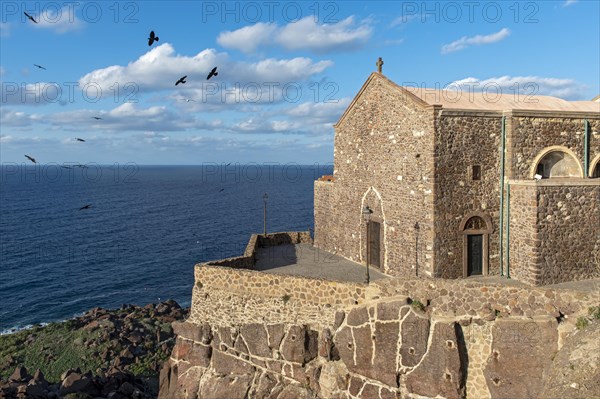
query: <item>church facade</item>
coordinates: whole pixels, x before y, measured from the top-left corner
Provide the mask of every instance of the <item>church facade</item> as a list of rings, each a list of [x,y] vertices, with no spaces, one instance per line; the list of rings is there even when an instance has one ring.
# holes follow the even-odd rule
[[[315,182],[315,246],[377,269],[389,275],[452,278],[492,275],[514,278],[532,285],[540,285],[600,277],[600,103],[592,101],[571,102],[553,97],[498,95],[411,88],[397,85],[379,72],[373,72],[334,127],[334,174]]]

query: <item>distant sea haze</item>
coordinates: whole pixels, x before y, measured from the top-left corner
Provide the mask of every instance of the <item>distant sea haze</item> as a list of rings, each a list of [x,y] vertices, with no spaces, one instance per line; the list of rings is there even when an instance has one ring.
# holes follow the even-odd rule
[[[300,166],[296,165],[256,164],[209,164],[201,166],[153,166],[121,165],[62,168],[58,166],[4,164],[0,169],[0,332],[5,333],[35,324],[63,320],[97,307],[115,308],[125,303],[142,305],[172,298],[184,306],[189,306],[194,279],[193,266],[199,262],[242,254],[249,236],[263,231],[263,195],[267,193],[267,226],[269,231],[304,231],[313,227],[313,182],[322,175],[333,173],[331,165]]]

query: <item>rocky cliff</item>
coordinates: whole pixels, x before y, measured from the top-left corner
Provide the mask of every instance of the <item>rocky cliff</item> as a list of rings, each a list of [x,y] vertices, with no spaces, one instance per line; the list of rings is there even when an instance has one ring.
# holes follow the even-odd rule
[[[555,308],[556,315],[517,316],[491,308],[483,318],[479,315],[457,315],[455,311],[443,314],[428,300],[423,302],[406,297],[393,297],[371,301],[336,313],[331,327],[317,330],[308,325],[258,323],[223,326],[186,322],[173,324],[177,340],[171,356],[161,373],[159,399],[247,399],[358,398],[369,399],[478,398],[590,398],[598,396],[598,331],[593,325],[579,330],[575,327],[578,314],[586,314],[587,307],[579,312],[564,308],[568,315]],[[578,373],[563,373],[568,361]],[[583,361],[584,353],[594,360]]]

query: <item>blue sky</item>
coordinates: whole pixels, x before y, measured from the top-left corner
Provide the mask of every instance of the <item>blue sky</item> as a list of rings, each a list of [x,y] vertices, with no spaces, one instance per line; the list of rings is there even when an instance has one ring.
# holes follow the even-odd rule
[[[118,2],[2,2],[0,26],[0,75],[1,79],[0,162],[26,162],[24,154],[32,155],[41,163],[76,163],[201,164],[207,162],[269,162],[310,164],[333,162],[333,125],[372,71],[378,56],[384,58],[383,74],[400,84],[439,87],[466,81],[499,86],[505,94],[525,90],[572,100],[589,100],[600,93],[600,1],[565,0],[536,2],[425,2],[421,1],[265,2],[126,1]],[[153,29],[161,40],[149,47],[146,38]],[[207,73],[216,65],[220,74],[206,81]],[[182,75],[188,75],[186,84],[174,86]],[[23,11],[35,17],[37,25],[26,18]]]

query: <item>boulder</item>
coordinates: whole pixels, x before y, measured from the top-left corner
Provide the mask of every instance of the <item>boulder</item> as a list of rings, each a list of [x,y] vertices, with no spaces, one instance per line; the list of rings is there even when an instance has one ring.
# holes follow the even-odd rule
[[[60,389],[60,395],[64,396],[70,393],[83,393],[92,396],[97,396],[101,393],[98,388],[95,384],[92,378],[88,375],[83,375],[75,372],[71,373],[62,381]]]
[[[467,366],[466,349],[460,325],[454,322],[437,322],[434,326],[430,346],[422,361],[410,372],[404,378],[405,385],[409,393],[429,397],[440,396],[449,399],[462,399],[465,395],[465,385]],[[508,398],[513,396],[504,396]]]
[[[17,366],[14,371],[8,379],[9,382],[25,382],[29,381],[32,377],[28,374],[27,369],[23,366]]]
[[[203,399],[246,399],[252,380],[252,375],[239,375],[235,376],[229,375],[224,376],[212,375],[207,378],[203,378],[199,391],[200,393],[199,397]]]
[[[550,368],[552,360],[558,349],[558,337],[557,322],[555,318],[549,316],[540,318],[531,319],[501,318],[497,319],[492,329],[492,350],[487,362],[484,374],[492,398],[527,398],[531,397],[538,398],[544,386],[543,375],[546,370]]]

